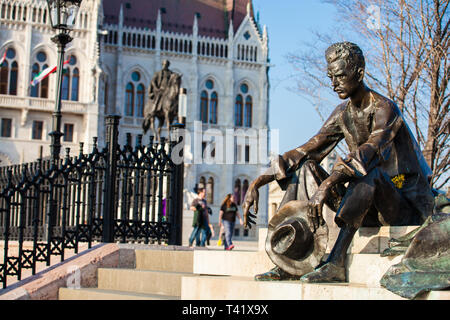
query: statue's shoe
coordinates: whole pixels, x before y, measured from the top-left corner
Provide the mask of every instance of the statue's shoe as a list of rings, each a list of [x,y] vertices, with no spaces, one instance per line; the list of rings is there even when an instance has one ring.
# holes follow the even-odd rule
[[[322,266],[316,270],[309,273],[301,277],[300,280],[307,283],[319,283],[340,282],[346,282],[346,273],[344,267],[340,267],[332,263],[327,263]]]
[[[280,268],[276,266],[267,272],[265,273],[256,275],[254,278],[257,281],[271,281],[290,280],[299,280],[301,276],[295,276],[288,273],[284,271]]]

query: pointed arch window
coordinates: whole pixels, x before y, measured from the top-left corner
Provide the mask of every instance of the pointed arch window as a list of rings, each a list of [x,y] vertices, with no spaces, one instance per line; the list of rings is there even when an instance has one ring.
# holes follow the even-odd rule
[[[218,99],[217,94],[216,92],[212,92],[211,96],[210,105],[210,120],[209,122],[213,124],[217,124],[217,107]]]
[[[246,98],[245,104],[244,115],[244,126],[247,127],[251,127],[252,125],[252,98],[249,94]]]
[[[1,67],[0,72],[0,94],[7,94],[8,86],[9,68],[9,66],[8,61],[4,61]]]
[[[139,117],[143,117],[144,107],[145,88],[144,88],[143,84],[139,84],[137,88],[137,92],[136,109],[136,116]]]
[[[247,127],[252,127],[252,119],[253,111],[252,113],[253,104],[253,100],[248,86],[246,83],[242,83],[239,87],[239,92],[236,98],[235,109],[235,126],[242,127],[242,126]]]
[[[246,179],[243,181],[241,193],[241,197],[242,201],[246,198],[245,197],[247,191],[249,187],[249,181]]]
[[[206,187],[207,203],[209,204],[213,204],[214,200],[214,181],[213,177],[209,177]]]
[[[206,186],[206,180],[204,176],[201,176],[199,180],[199,184],[198,187],[201,188],[205,188]]]
[[[48,98],[49,86],[49,77],[46,77],[46,78],[42,80],[41,84],[40,97],[43,98]],[[47,66],[49,65],[45,64],[42,70],[44,70],[49,67]]]
[[[235,105],[235,126],[242,126],[242,122],[243,104],[243,100],[242,95],[238,94],[236,98]]]
[[[61,94],[63,100],[67,100],[78,101],[79,99],[80,72],[78,66],[78,58],[74,55],[69,56],[69,64],[65,66],[63,70],[62,91],[62,96]]]
[[[61,94],[61,98],[64,100],[69,100],[70,81],[70,70],[66,69],[62,76],[62,83]]]
[[[144,108],[145,100],[145,86],[141,82],[141,75],[138,71],[134,71],[131,75],[131,79],[126,86],[125,91],[125,116],[132,117],[143,117]]]
[[[206,91],[202,91],[201,93],[200,104],[200,118],[203,124],[208,122],[208,95]]]
[[[204,87],[200,95],[200,119],[202,123],[206,123],[217,124],[218,122],[218,105],[219,101],[217,92],[214,89],[215,85],[213,80],[207,79],[205,82]]]
[[[79,71],[78,67],[73,69],[72,78],[71,99],[73,101],[78,101],[79,99],[79,84],[80,78]]]
[[[17,90],[18,72],[18,64],[16,61],[12,61],[14,62],[11,65],[10,77],[9,90],[9,94],[12,95],[17,95]]]
[[[32,67],[31,76],[32,81],[39,73],[48,68],[48,63],[49,63],[47,55],[44,51],[39,51],[34,59],[36,60]],[[48,98],[49,88],[49,78],[48,76],[40,82],[34,85],[35,86],[31,85],[30,92],[30,96],[33,97]]]
[[[39,83],[34,86],[31,86],[30,96],[33,97],[38,97],[39,95],[39,91],[40,85]],[[34,63],[32,67],[32,70],[31,79],[35,79],[33,78],[38,75],[40,71],[40,67],[38,63]]]
[[[236,203],[236,204],[240,205],[241,203],[241,181],[240,179],[236,179],[235,181],[234,188],[234,192],[233,192]]]
[[[133,116],[134,110],[134,87],[132,83],[131,82],[127,84],[126,88],[125,111],[125,115],[128,116]]]
[[[6,55],[5,60],[1,66],[0,64],[0,94],[17,95],[18,77],[18,64],[16,58],[16,53],[14,48],[8,48],[6,51]]]

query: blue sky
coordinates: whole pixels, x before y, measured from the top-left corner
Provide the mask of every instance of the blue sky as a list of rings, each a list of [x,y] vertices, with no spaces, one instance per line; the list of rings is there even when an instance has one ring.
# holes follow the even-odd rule
[[[304,41],[314,40],[312,31],[329,31],[333,26],[335,11],[334,7],[317,0],[284,0],[280,1],[268,0],[253,0],[255,14],[259,12],[260,25],[267,25],[269,37],[269,55],[272,66],[269,71],[270,83],[270,109],[269,124],[272,129],[279,129],[279,152],[283,153],[302,144],[319,130],[322,121],[312,105],[298,94],[288,89],[294,85],[292,67],[287,60],[286,55],[301,49]],[[336,95],[336,106],[340,103],[339,99]]]

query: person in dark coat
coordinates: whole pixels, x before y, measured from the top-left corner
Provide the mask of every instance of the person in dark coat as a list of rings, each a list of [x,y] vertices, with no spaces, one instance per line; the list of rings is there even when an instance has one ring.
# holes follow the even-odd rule
[[[208,220],[207,203],[205,198],[206,196],[206,190],[203,188],[198,188],[198,197],[195,199],[193,201],[190,208],[193,212],[193,224],[192,222],[193,229],[191,235],[189,239],[189,246],[192,247],[195,241],[197,246],[204,247],[207,237],[207,230],[203,225],[208,224],[209,218]]]

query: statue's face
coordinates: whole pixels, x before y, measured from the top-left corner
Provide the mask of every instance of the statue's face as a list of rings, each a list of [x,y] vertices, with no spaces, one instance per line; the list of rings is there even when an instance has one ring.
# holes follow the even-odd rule
[[[165,59],[162,63],[162,65],[163,69],[167,69],[169,66],[169,62],[166,60]]]
[[[333,90],[338,94],[339,98],[344,99],[350,98],[359,86],[362,80],[360,74],[360,73],[353,71],[348,65],[345,60],[340,59],[328,64],[328,70],[327,74],[331,81]]]

